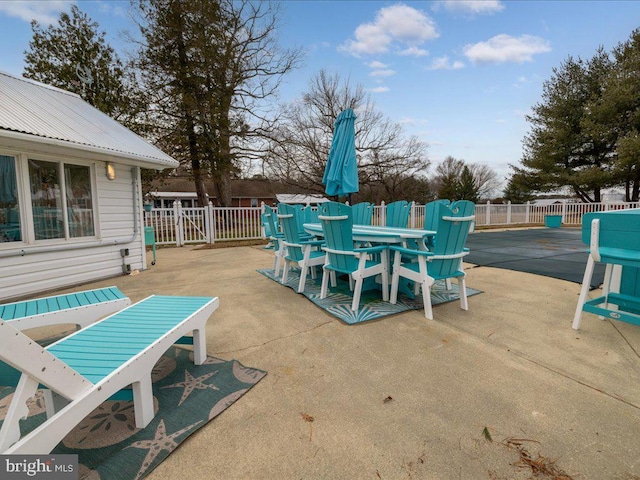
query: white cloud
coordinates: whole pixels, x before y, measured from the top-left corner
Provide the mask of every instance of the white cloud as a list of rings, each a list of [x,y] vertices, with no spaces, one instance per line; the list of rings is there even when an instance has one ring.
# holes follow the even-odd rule
[[[44,25],[52,24],[57,22],[60,12],[67,10],[71,4],[76,4],[75,0],[53,0],[49,1],[0,1],[0,12],[4,12],[9,16],[19,18],[27,22],[34,20]]]
[[[416,57],[425,56],[429,54],[428,50],[422,49],[418,47],[413,46],[408,48],[407,48],[398,52],[399,55],[406,56],[414,56]]]
[[[389,88],[384,86],[374,88],[368,90],[371,92],[374,93],[383,93],[389,91]]]
[[[373,69],[385,69],[389,66],[388,65],[379,61],[373,61],[369,63],[366,65]]]
[[[436,3],[433,7],[437,10],[441,7],[448,11],[456,13],[473,14],[471,15],[480,14],[492,14],[502,10],[505,8],[500,0],[443,0]]]
[[[372,71],[369,75],[375,77],[387,77],[395,75],[397,73],[393,70],[389,69],[379,69],[381,70],[376,70]]]
[[[358,26],[353,34],[355,38],[348,41],[339,49],[357,57],[362,55],[386,53],[393,50],[408,52],[404,54],[423,55],[427,52],[418,47],[426,41],[440,36],[436,30],[435,22],[421,11],[403,4],[397,4],[379,10],[373,23],[365,23]]]
[[[455,61],[451,63],[448,56],[444,55],[446,56],[435,58],[429,68],[431,70],[454,70],[464,68],[464,63],[460,61]]]
[[[528,61],[533,61],[533,54],[545,53],[551,51],[551,47],[549,42],[539,37],[528,35],[523,35],[519,37],[514,37],[504,34],[500,34],[491,38],[487,41],[465,46],[464,51],[465,56],[474,63],[500,63],[511,62],[522,63]]]

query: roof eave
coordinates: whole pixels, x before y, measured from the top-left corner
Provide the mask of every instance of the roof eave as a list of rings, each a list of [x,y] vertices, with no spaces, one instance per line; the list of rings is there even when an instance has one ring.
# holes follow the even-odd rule
[[[13,130],[0,129],[0,138],[4,138],[13,139],[22,142],[27,142],[36,143],[44,146],[48,145],[83,152],[88,152],[104,156],[126,160],[136,166],[152,169],[159,170],[170,168],[178,168],[179,162],[167,156],[167,159],[143,156],[131,153],[114,150],[82,144],[25,133],[12,131]]]

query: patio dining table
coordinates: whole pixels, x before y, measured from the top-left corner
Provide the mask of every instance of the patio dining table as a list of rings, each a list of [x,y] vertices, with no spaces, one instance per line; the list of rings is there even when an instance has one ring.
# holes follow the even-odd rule
[[[353,225],[352,232],[354,241],[387,244],[394,244],[403,243],[409,240],[417,240],[420,247],[425,249],[423,240],[435,235],[437,231],[427,230],[379,226],[359,225]],[[321,223],[305,223],[303,227],[307,233],[316,236],[324,236]]]
[[[382,226],[357,225],[353,225],[352,230],[352,237],[355,242],[359,242],[375,244],[403,244],[410,240],[415,240],[420,250],[427,250],[425,240],[436,235],[436,231]],[[312,235],[322,237],[324,234],[321,224],[317,223],[306,223],[302,226],[306,232]],[[399,290],[410,298],[414,298],[413,288],[411,282],[400,282],[399,286]],[[391,265],[389,265],[389,277],[391,274]],[[373,282],[374,286],[378,282]],[[373,287],[371,286],[365,288],[365,289]],[[378,284],[375,288],[379,288]]]

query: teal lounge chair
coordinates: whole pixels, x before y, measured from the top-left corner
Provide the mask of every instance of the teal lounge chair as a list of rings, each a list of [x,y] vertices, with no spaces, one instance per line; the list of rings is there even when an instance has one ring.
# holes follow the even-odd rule
[[[415,282],[417,291],[421,286],[426,319],[433,319],[430,287],[438,280],[448,280],[455,277],[458,281],[461,306],[462,310],[468,310],[465,277],[461,259],[469,253],[465,245],[474,217],[460,215],[465,210],[461,208],[454,212],[447,205],[440,204],[437,213],[439,220],[437,225],[433,251],[416,250],[403,247],[391,246],[394,256],[390,303],[395,304],[397,300],[399,281],[399,276]]]
[[[73,324],[80,328],[85,327],[105,316],[122,309],[131,304],[131,300],[115,286],[102,288],[14,302],[0,305],[0,318],[18,330],[22,330],[39,327],[64,324]]]
[[[331,279],[331,285],[335,286],[335,273],[348,274],[353,291],[353,298],[351,309],[357,312],[359,305],[363,282],[364,278],[380,275],[381,279],[383,300],[388,301],[388,246],[382,246],[363,248],[354,248],[353,234],[352,230],[353,226],[350,206],[335,202],[321,203],[319,217],[323,230],[326,246],[322,248],[327,254],[324,266],[320,299],[327,298],[329,279]],[[380,254],[380,261],[370,260],[372,254]]]
[[[7,322],[0,320],[0,359],[22,372],[0,431],[0,454],[47,454],[81,421],[105,400],[128,385],[132,386],[136,427],[142,429],[150,423],[154,415],[151,373],[156,363],[169,347],[177,342],[188,332],[193,332],[194,363],[200,366],[206,359],[205,325],[212,313],[218,308],[219,302],[216,297],[189,297],[151,296],[44,348],[40,346]],[[35,394],[41,383],[46,387],[47,420],[22,438],[18,420],[28,415],[27,400]]]

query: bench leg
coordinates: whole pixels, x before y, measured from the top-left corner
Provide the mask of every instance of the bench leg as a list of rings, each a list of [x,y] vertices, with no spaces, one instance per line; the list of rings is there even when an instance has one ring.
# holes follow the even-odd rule
[[[206,337],[204,325],[202,328],[194,329],[193,333],[194,359],[194,365],[202,365],[205,361],[207,356],[206,347]]]
[[[43,389],[43,397],[45,401],[45,405],[46,413],[47,418],[51,418],[57,412],[66,406],[70,401],[49,389]]]
[[[589,290],[594,268],[595,263],[593,257],[589,255],[584,275],[583,280],[581,291],[576,309],[572,326],[573,330],[578,330],[580,328],[580,324],[582,312],[583,307],[586,301],[587,295]]]
[[[21,435],[19,423],[19,420],[27,417],[29,411],[27,405],[27,401],[36,394],[39,382],[36,380],[23,374],[20,378],[0,431],[0,453],[4,452],[8,448],[15,443],[20,440]]]
[[[153,403],[153,397],[151,375],[147,375],[138,381],[133,383],[132,385],[134,404],[134,409],[136,428],[145,428],[151,421],[155,415]]]

